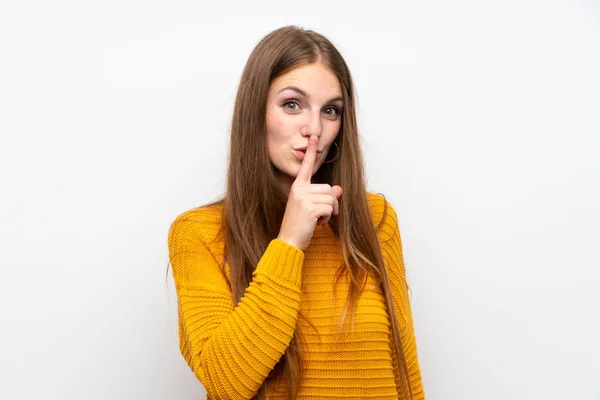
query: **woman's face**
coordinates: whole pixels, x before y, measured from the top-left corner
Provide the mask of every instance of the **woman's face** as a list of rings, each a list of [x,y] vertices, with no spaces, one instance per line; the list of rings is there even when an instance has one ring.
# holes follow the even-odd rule
[[[295,149],[302,148],[308,146],[309,137],[315,134],[318,138],[317,155],[314,166],[313,174],[320,168],[341,127],[341,117],[343,105],[341,89],[338,79],[330,69],[319,63],[314,63],[298,67],[278,77],[271,82],[267,103],[266,120],[268,149],[271,162],[275,166],[277,175],[281,182],[288,190],[298,173],[302,162]]]

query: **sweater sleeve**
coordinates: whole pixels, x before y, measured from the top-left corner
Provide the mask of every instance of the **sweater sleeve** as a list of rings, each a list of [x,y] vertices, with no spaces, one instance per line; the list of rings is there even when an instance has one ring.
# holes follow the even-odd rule
[[[421,400],[425,398],[418,358],[416,339],[406,277],[402,246],[397,215],[391,204],[387,202],[388,206],[386,220],[381,228],[382,240],[381,244],[383,256],[388,267],[388,273],[393,294],[395,310],[401,333],[401,340],[409,374],[409,378],[414,400]],[[392,359],[398,392],[401,393],[400,368],[395,352],[393,350]]]
[[[220,399],[250,399],[258,390],[286,350],[294,334],[300,302],[301,272],[305,254],[301,250],[278,239],[271,240],[252,275],[252,279],[238,305],[234,307],[231,290],[221,267],[206,244],[202,234],[206,229],[200,220],[180,217],[171,226],[168,240],[169,252],[177,294],[180,350],[187,363],[203,385],[210,397]]]

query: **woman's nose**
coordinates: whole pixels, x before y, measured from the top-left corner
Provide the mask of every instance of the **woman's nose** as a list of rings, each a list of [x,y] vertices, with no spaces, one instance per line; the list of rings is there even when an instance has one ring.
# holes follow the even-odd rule
[[[309,136],[314,135],[320,137],[322,128],[321,119],[320,113],[308,113],[307,120],[302,128],[302,133]]]

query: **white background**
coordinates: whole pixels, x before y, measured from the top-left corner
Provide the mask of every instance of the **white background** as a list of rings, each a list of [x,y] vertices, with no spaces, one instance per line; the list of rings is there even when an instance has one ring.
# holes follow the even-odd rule
[[[224,190],[229,128],[236,89],[246,59],[262,35],[292,23],[324,34],[336,44],[351,68],[359,96],[358,113],[370,191],[385,193],[399,213],[425,389],[429,400],[600,399],[600,4],[596,1],[421,1],[348,3],[315,1],[242,3],[186,1],[38,1],[4,1],[0,7],[0,318],[0,397],[4,399],[202,399],[205,392],[178,352],[176,317],[176,299],[171,277],[167,278],[167,228],[179,213],[214,199]]]

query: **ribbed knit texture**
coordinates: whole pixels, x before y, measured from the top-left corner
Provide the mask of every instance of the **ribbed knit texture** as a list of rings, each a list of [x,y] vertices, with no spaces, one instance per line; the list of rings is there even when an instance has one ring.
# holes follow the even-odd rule
[[[344,263],[339,242],[328,225],[316,227],[309,247],[303,251],[278,239],[271,240],[253,274],[253,279],[238,305],[234,307],[231,290],[227,283],[230,273],[228,263],[225,275],[219,267],[223,256],[223,241],[215,239],[220,223],[221,206],[191,210],[179,216],[172,225],[169,235],[169,249],[178,298],[180,350],[186,361],[203,385],[209,399],[251,399],[288,347],[297,324],[306,343],[301,343],[304,370],[299,399],[398,399],[399,372],[391,337],[391,327],[382,293],[373,278],[369,277],[363,293],[359,298],[354,327],[345,331],[336,342],[337,326],[347,297],[348,281],[341,277],[336,290],[338,302],[334,305],[334,283],[337,270]],[[402,341],[415,400],[424,398],[411,311],[406,283],[401,241],[396,212],[388,201],[387,217],[378,235],[388,269]],[[385,199],[368,191],[373,225],[382,220]],[[280,391],[270,390],[268,399],[283,399],[281,388],[286,383],[279,378]]]

